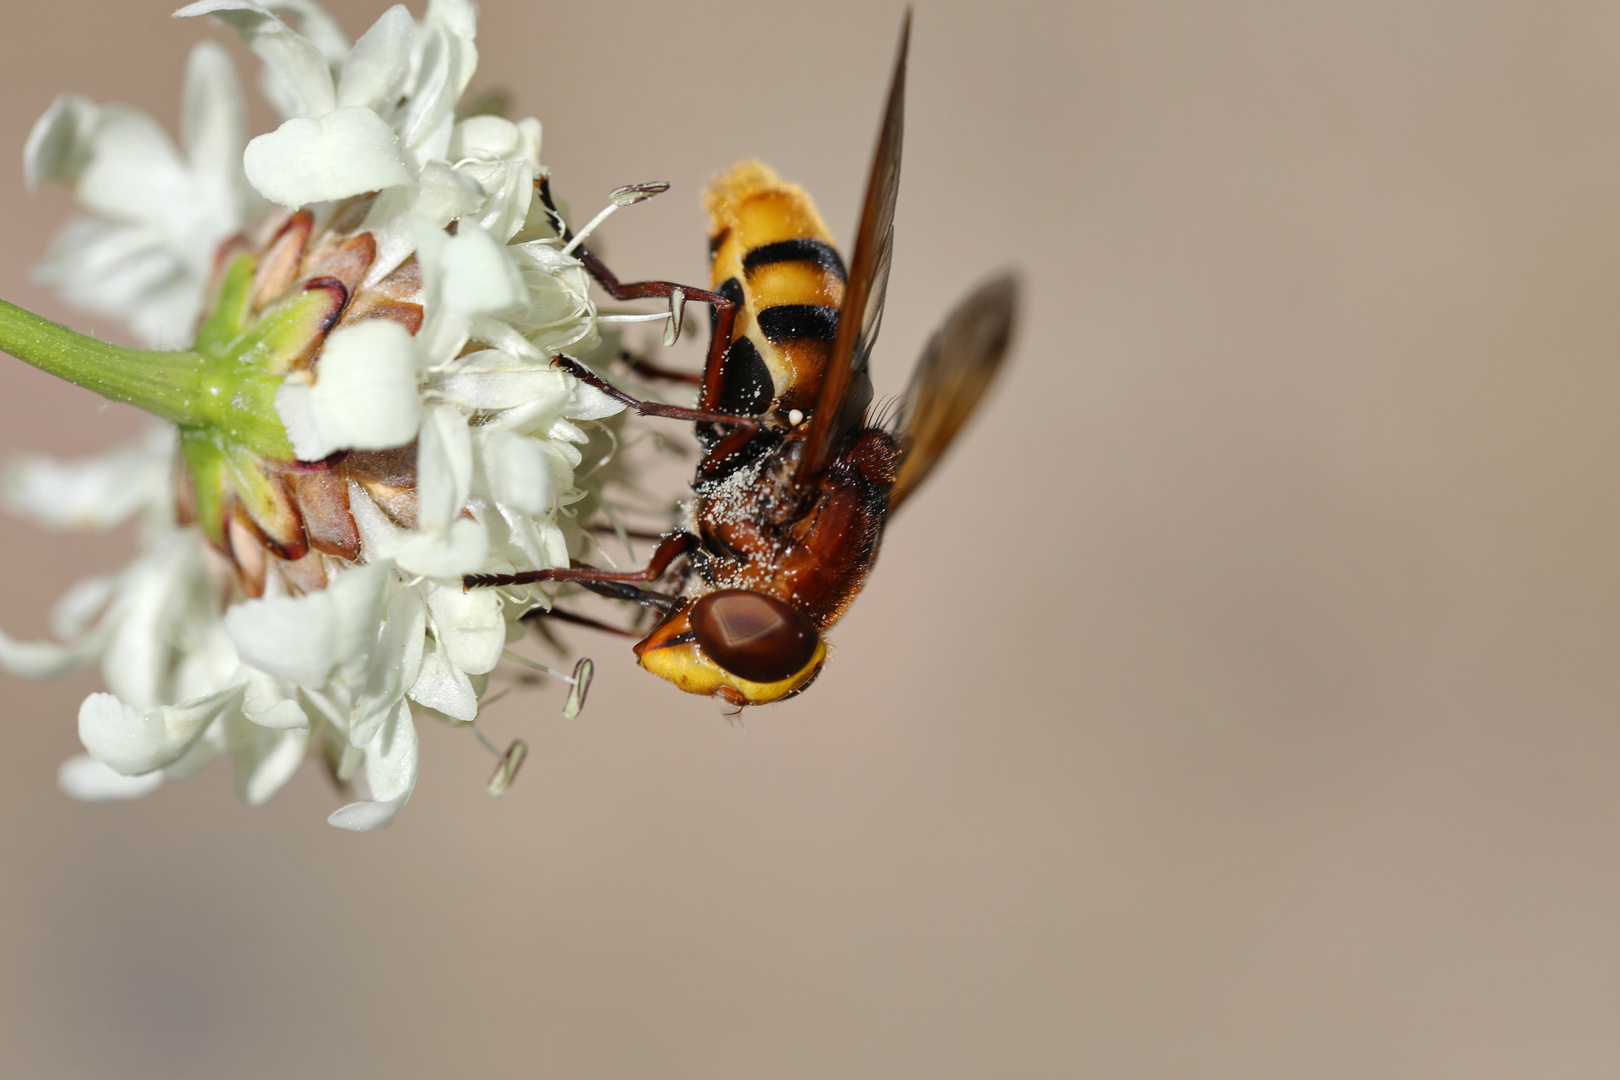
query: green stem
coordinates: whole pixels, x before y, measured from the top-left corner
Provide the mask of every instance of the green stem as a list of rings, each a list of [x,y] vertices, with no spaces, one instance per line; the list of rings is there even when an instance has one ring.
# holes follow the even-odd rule
[[[293,449],[273,405],[283,374],[239,357],[227,350],[216,356],[194,351],[161,352],[115,346],[89,337],[0,299],[0,349],[36,367],[119,402],[130,404],[189,429],[213,431],[217,436],[273,460],[292,461]],[[300,309],[284,321],[295,321]]]
[[[194,352],[159,352],[126,348],[104,343],[0,299],[0,349],[20,360],[119,402],[130,404],[180,424],[195,423],[201,419],[198,400],[204,373],[203,357]]]

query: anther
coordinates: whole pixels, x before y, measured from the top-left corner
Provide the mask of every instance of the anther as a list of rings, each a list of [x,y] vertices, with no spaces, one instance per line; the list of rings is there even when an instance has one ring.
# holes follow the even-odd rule
[[[572,686],[563,710],[564,718],[569,719],[576,718],[585,701],[594,673],[594,662],[588,658],[580,658],[573,671]]]
[[[673,346],[679,338],[683,320],[686,295],[683,289],[676,287],[671,291],[669,299],[670,303],[669,323],[665,330],[664,339],[665,347]]]
[[[668,182],[656,181],[628,185],[615,189],[609,196],[611,202],[616,206],[627,206],[651,198],[668,190],[670,186]]]
[[[609,204],[587,223],[562,249],[562,254],[569,255],[580,245],[587,236],[618,208],[636,203],[652,197],[669,189],[669,183],[660,181],[629,185],[616,189],[610,193]]]
[[[513,741],[501,758],[488,783],[487,790],[492,797],[500,797],[506,793],[527,755],[528,751],[526,743],[519,739]]]

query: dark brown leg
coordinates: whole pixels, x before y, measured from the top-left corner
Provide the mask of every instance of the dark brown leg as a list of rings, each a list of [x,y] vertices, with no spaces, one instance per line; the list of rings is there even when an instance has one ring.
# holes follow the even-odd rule
[[[582,565],[565,568],[538,570],[506,575],[494,574],[476,574],[463,576],[464,589],[528,584],[547,581],[579,583],[588,587],[593,584],[614,585],[620,583],[651,582],[662,576],[674,559],[691,550],[698,540],[690,534],[682,531],[666,535],[655,550],[647,566],[643,570],[623,571],[609,571]],[[608,595],[620,596],[615,588]]]
[[[585,616],[554,608],[549,611],[541,608],[537,608],[523,616],[523,621],[527,622],[547,619],[567,623],[638,639],[644,635],[636,631],[616,626]]]
[[[760,420],[755,417],[642,401],[611,385],[574,359],[559,353],[552,364],[632,408],[640,415],[662,417],[692,422],[730,425],[733,429],[709,451],[700,465],[700,472],[713,473],[761,431]]]
[[[573,251],[587,271],[616,300],[671,298],[677,289],[685,298],[711,304],[717,316],[701,381],[700,403],[711,407],[720,400],[725,363],[735,326],[736,306],[730,299],[718,293],[664,281],[622,282],[582,243]],[[537,192],[555,227],[566,242],[573,242],[573,234],[556,210],[549,188],[549,176],[536,179]],[[672,312],[672,316],[678,318],[679,312]]]
[[[619,359],[635,373],[644,377],[676,382],[694,386],[702,386],[702,377],[699,373],[680,371],[660,366],[645,358],[625,350],[621,350]]]

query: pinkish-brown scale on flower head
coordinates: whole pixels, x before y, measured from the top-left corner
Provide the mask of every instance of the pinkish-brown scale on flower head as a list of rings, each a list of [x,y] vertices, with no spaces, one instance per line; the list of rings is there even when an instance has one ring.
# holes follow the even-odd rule
[[[295,498],[303,514],[305,530],[311,546],[316,552],[349,561],[358,559],[361,548],[359,534],[349,507],[347,483],[341,467],[334,468],[300,469],[293,474]]]
[[[357,482],[392,521],[401,527],[413,529],[418,526],[418,510],[416,484],[417,443],[413,441],[405,446],[385,451],[357,451],[349,453],[342,462],[342,475]]]
[[[313,214],[306,208],[291,214],[285,219],[259,255],[253,290],[253,310],[259,312],[287,293],[301,276],[300,271],[313,227]]]

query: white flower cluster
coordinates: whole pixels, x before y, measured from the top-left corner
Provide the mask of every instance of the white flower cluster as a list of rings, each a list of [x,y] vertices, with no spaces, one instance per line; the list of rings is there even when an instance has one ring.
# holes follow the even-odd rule
[[[366,487],[349,480],[349,507],[362,544],[360,562],[323,556],[327,588],[302,594],[270,578],[262,598],[230,593],[199,530],[175,523],[173,429],[136,448],[73,466],[39,459],[14,463],[4,481],[10,506],[51,526],[104,527],[141,513],[144,553],[120,574],[80,583],[58,605],[51,628],[66,644],[0,639],[0,665],[39,678],[99,660],[109,693],[92,694],[80,707],[79,730],[88,754],[64,764],[60,780],[69,793],[88,800],[139,796],[226,753],[234,760],[240,793],[253,804],[270,797],[308,755],[323,755],[339,779],[363,776],[371,797],[335,811],[332,824],[361,831],[385,825],[410,797],[418,767],[412,703],[461,722],[474,719],[488,678],[533,598],[461,589],[461,574],[568,565],[567,506],[587,496],[575,482],[589,423],[620,411],[621,405],[549,366],[556,351],[588,349],[599,341],[586,275],[534,204],[541,125],[455,112],[476,65],[475,10],[469,0],[430,0],[422,20],[394,6],[352,45],[313,0],[202,0],[176,16],[212,15],[233,27],[264,62],[262,89],[285,122],[246,144],[243,99],[224,49],[204,42],[191,55],[178,150],[145,114],[64,95],[38,123],[27,149],[28,179],[72,184],[93,215],[67,227],[39,273],[85,307],[122,318],[149,344],[182,347],[198,321],[220,243],[294,207],[326,213],[341,200],[371,197],[361,226],[377,243],[367,282],[377,282],[414,258],[420,269],[420,331],[380,318],[342,326],[327,338],[314,372],[294,371],[274,401],[300,461],[316,461],[339,451],[385,450],[415,443],[415,519],[404,523]]]

